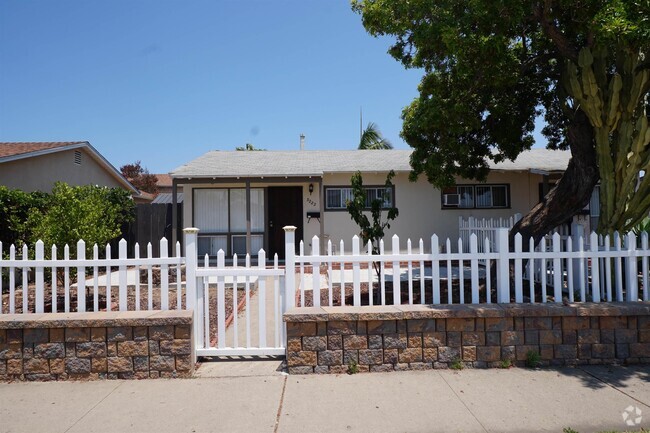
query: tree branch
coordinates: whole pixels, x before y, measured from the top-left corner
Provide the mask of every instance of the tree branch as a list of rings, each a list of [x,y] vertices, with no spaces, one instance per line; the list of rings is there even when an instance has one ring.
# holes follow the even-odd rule
[[[540,5],[533,10],[533,15],[540,24],[545,35],[550,38],[560,54],[566,58],[571,60],[577,63],[578,57],[578,51],[572,46],[570,42],[566,37],[551,20],[549,17],[550,4],[551,2],[547,0],[544,5]]]

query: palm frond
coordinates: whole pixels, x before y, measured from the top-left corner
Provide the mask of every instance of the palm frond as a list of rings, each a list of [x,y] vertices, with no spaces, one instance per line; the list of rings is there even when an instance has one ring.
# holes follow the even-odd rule
[[[367,126],[362,133],[359,144],[358,149],[363,150],[393,149],[393,145],[386,139],[382,136],[376,124],[370,122]]]

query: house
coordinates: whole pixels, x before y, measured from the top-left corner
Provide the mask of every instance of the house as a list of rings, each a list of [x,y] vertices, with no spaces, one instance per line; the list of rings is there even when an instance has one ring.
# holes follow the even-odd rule
[[[112,165],[87,141],[77,141],[75,142],[0,142],[0,185],[29,192],[38,190],[49,192],[58,180],[74,186],[93,185],[122,188],[132,193],[134,197],[140,194],[138,190],[125,179],[117,169]]]
[[[235,151],[212,151],[172,171],[173,190],[182,185],[184,193],[184,219],[186,224],[199,228],[199,253],[213,255],[221,248],[229,255],[249,252],[254,255],[262,247],[271,258],[276,252],[282,259],[284,247],[284,225],[297,226],[296,238],[304,241],[306,254],[311,252],[310,243],[315,234],[322,239],[321,250],[330,239],[337,250],[340,240],[346,241],[346,252],[350,247],[350,240],[359,230],[346,211],[346,201],[351,195],[350,178],[358,169],[363,175],[363,181],[370,199],[382,190],[388,171],[395,170],[394,188],[385,195],[399,210],[399,216],[392,222],[387,237],[397,232],[404,241],[409,238],[416,244],[422,237],[428,252],[430,235],[436,233],[442,238],[459,239],[458,216],[497,218],[527,213],[562,174],[570,158],[570,152],[535,149],[523,153],[515,160],[491,165],[491,170],[485,183],[458,178],[456,186],[442,190],[434,188],[423,175],[416,183],[408,181],[410,150],[288,151],[239,152]]]
[[[155,174],[157,181],[158,193],[152,203],[155,204],[171,204],[173,200],[172,199],[172,190],[173,186],[172,177],[168,174]],[[177,203],[182,204],[183,200],[183,196],[182,189],[177,187]]]

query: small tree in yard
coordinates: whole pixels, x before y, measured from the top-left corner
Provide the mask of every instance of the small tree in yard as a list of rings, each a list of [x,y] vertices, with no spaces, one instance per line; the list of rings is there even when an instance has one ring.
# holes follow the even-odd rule
[[[392,170],[388,173],[384,187],[385,189],[378,193],[376,198],[370,201],[370,212],[371,222],[366,213],[368,209],[367,197],[367,192],[363,186],[362,176],[360,172],[355,173],[351,179],[351,183],[353,198],[347,202],[346,208],[352,219],[361,229],[360,236],[365,246],[369,242],[371,242],[373,254],[379,254],[379,243],[385,234],[385,229],[390,228],[390,221],[394,220],[398,215],[398,209],[393,206],[385,208],[386,197],[386,191],[392,191],[393,186],[392,179],[396,174]],[[386,211],[386,219],[382,220],[382,211]],[[377,273],[379,272],[375,262],[374,266]]]

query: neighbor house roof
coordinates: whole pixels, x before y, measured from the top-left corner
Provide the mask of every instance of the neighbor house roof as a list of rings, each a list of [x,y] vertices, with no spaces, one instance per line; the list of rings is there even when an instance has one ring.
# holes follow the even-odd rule
[[[62,148],[85,143],[86,142],[2,142],[0,145],[0,160],[7,158],[37,153],[41,154],[59,150]]]
[[[410,161],[411,150],[345,150],[327,151],[314,150],[310,151],[211,151],[196,159],[171,171],[172,178],[191,178],[276,177],[321,176],[326,173],[385,172],[392,170],[396,172],[407,172],[411,170]],[[506,161],[498,164],[490,163],[490,168],[494,170],[513,171],[536,171],[542,173],[564,171],[570,158],[570,152],[544,149],[534,149],[522,153],[515,161]]]
[[[139,192],[126,178],[87,141],[69,141],[67,142],[0,142],[0,164],[17,160],[45,155],[53,153],[77,149],[85,149],[89,155],[121,184],[127,189],[135,193]]]
[[[172,185],[172,179],[170,175],[168,174],[154,174],[154,176],[156,176],[157,180],[156,184],[160,187],[171,187]]]

